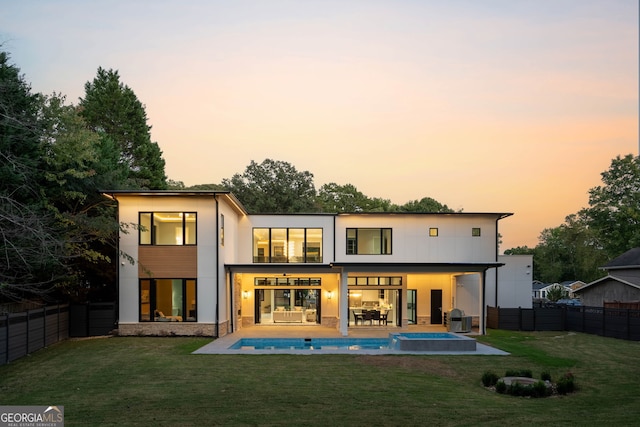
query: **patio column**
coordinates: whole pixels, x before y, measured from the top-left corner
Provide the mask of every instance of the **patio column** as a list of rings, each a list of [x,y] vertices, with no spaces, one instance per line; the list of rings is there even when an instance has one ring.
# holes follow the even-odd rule
[[[341,269],[340,277],[338,285],[339,293],[339,330],[342,336],[347,336],[348,334],[349,311],[348,300],[348,279],[347,281],[348,273]]]

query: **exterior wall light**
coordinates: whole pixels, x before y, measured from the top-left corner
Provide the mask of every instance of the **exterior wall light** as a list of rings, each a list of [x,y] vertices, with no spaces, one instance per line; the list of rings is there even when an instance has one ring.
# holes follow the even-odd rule
[[[244,292],[243,290],[242,296],[243,294],[243,299],[248,299],[250,296],[250,292],[246,290]]]

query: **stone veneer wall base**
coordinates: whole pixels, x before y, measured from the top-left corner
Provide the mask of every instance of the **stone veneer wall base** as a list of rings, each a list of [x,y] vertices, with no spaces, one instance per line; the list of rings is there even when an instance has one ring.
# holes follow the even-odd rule
[[[147,323],[134,323],[128,324],[124,323],[120,323],[116,333],[121,336],[200,336],[215,337],[216,324],[209,323],[171,322],[149,322]],[[220,329],[219,333],[222,337],[227,334],[227,327],[226,322],[220,324]]]

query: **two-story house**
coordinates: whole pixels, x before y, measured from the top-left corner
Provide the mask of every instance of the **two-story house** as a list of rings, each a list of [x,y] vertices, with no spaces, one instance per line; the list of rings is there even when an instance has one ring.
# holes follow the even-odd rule
[[[482,333],[485,323],[487,273],[502,265],[498,258],[498,222],[511,213],[387,213],[250,215],[231,193],[223,191],[104,191],[105,195],[117,201],[119,221],[123,226],[118,247],[123,256],[119,265],[118,279],[119,333],[123,335],[160,334],[222,336],[247,326],[267,324],[276,325],[298,323],[336,328],[345,336],[352,327],[386,327],[404,329],[416,324],[442,325],[447,311],[457,307],[473,318]]]

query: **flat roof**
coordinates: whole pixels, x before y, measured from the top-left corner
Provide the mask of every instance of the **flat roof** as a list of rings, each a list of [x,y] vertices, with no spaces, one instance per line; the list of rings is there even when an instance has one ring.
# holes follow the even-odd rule
[[[99,190],[104,195],[115,199],[119,196],[172,196],[176,197],[211,196],[209,197],[223,196],[227,198],[238,210],[241,214],[282,216],[291,215],[316,215],[339,216],[374,216],[378,215],[383,216],[397,215],[452,216],[495,216],[498,220],[506,218],[514,214],[511,212],[419,212],[397,211],[375,212],[307,212],[285,213],[250,213],[231,191],[225,190]]]
[[[117,200],[118,197],[134,196],[175,197],[195,196],[202,197],[210,197],[215,198],[220,196],[226,199],[235,210],[242,215],[247,215],[248,212],[242,203],[236,198],[234,194],[226,190],[98,190],[105,196]]]

